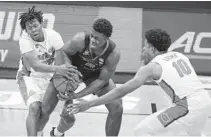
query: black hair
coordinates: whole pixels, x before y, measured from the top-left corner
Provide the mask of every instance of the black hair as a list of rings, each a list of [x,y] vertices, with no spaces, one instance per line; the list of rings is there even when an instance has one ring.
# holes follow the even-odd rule
[[[111,23],[107,19],[103,18],[100,18],[96,20],[93,25],[93,29],[98,32],[103,34],[107,37],[110,37],[112,35],[113,27]]]
[[[148,30],[145,34],[145,37],[149,43],[159,51],[162,52],[160,51],[164,51],[166,52],[170,46],[171,44],[171,39],[169,34],[165,31],[161,29],[150,29],[152,30]]]
[[[30,7],[28,12],[20,13],[19,19],[20,21],[20,25],[23,31],[24,30],[26,29],[26,25],[25,25],[27,21],[32,21],[30,20],[36,19],[40,22],[38,23],[42,23],[43,21],[43,16],[41,15],[43,15],[42,11],[37,11],[35,10],[35,6],[33,6],[30,10]]]

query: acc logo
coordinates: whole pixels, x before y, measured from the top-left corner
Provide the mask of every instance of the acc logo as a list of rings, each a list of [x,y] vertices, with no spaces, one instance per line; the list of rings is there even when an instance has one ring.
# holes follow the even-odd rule
[[[191,53],[191,49],[193,49],[193,52],[198,54],[195,56],[195,58],[199,58],[206,57],[210,56],[211,52],[211,48],[208,47],[210,47],[211,39],[211,32],[202,32],[197,34],[194,32],[186,32],[180,37],[176,40],[172,44],[169,49],[169,51],[172,51],[179,48],[184,47],[184,53],[188,53],[187,54]],[[203,43],[203,44],[207,44],[206,45],[202,45],[202,42],[205,39],[210,40],[210,42]],[[211,59],[210,57],[207,59]],[[195,37],[195,42],[194,40]],[[199,54],[204,54],[202,55]],[[202,56],[204,55],[205,55],[206,56]]]

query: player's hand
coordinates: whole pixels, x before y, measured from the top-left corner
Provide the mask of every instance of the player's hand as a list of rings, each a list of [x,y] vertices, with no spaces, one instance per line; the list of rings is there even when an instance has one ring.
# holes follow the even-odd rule
[[[88,110],[91,106],[90,107],[89,101],[87,101],[83,99],[76,99],[81,102],[67,105],[67,112],[69,112],[69,114],[74,114]]]
[[[72,78],[74,74],[75,75],[79,74],[77,75],[82,76],[81,73],[76,69],[78,68],[72,65],[66,64],[65,65],[57,66],[55,66],[56,70],[56,73],[60,73],[59,74],[64,76],[68,78],[69,79],[74,81],[75,79]]]
[[[64,64],[65,67],[69,69],[71,69],[69,70],[73,73],[71,74],[76,74],[80,76],[81,77],[82,77],[82,73],[81,75],[80,71],[77,70],[77,67],[70,64]]]
[[[76,93],[73,92],[69,94],[67,94],[69,93],[63,94],[59,92],[59,94],[57,94],[58,99],[62,101],[66,101],[76,99],[78,98]]]

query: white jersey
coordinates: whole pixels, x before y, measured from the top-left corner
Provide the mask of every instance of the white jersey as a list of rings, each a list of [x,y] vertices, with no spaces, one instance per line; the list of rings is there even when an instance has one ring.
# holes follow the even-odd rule
[[[195,71],[188,58],[184,55],[180,53],[176,52],[167,52],[167,53],[160,55],[156,56],[151,62],[154,62],[160,64],[162,68],[162,74],[159,80],[156,81],[164,90],[171,98],[173,102],[175,102],[189,95],[199,91],[204,90],[202,84],[198,78],[198,77]]]
[[[42,42],[38,42],[34,41],[24,30],[19,40],[21,55],[23,54],[34,50],[40,62],[50,65],[53,65],[55,56],[55,51],[61,48],[64,44],[60,34],[53,30],[49,29],[43,29],[44,37],[44,41]],[[16,78],[18,79],[22,76],[24,76],[29,75],[29,71],[30,73],[30,77],[45,78],[51,79],[49,78],[51,78],[53,74],[52,73],[48,73],[36,72],[29,64],[26,59],[25,59],[21,57],[19,64],[19,70],[18,70]]]

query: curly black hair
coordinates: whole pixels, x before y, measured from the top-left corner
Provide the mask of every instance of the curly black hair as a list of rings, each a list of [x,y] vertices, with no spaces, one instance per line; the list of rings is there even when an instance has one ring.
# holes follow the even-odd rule
[[[149,43],[159,51],[162,52],[160,51],[164,51],[166,52],[170,46],[171,44],[171,39],[169,34],[165,31],[161,29],[150,29],[152,30],[148,30],[145,34],[145,37]]]
[[[96,20],[93,25],[93,29],[98,32],[103,34],[107,37],[110,37],[112,35],[113,27],[111,23],[111,22],[104,18],[100,18]]]
[[[28,12],[20,13],[19,19],[20,21],[20,25],[23,31],[24,30],[26,29],[26,25],[25,24],[26,22],[31,20],[36,19],[41,23],[43,22],[43,15],[42,17],[43,13],[41,11],[37,11],[35,10],[35,6],[33,6],[30,10],[30,7]]]

